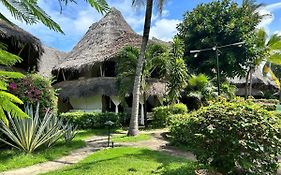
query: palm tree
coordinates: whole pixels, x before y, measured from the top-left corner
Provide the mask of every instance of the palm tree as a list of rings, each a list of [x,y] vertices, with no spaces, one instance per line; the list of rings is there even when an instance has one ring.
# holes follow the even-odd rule
[[[18,20],[24,22],[28,24],[34,24],[38,22],[39,21],[41,22],[52,30],[63,33],[63,32],[59,25],[54,21],[51,18],[42,8],[38,6],[38,0],[12,0],[14,1],[8,0],[0,0],[0,4],[1,2],[10,12],[13,17]],[[106,0],[84,0],[87,2],[94,8],[95,8],[98,12],[103,13],[110,9],[109,8],[107,3]],[[58,1],[62,8],[62,4],[68,5],[68,2],[76,3],[76,0],[58,0]],[[11,23],[5,16],[5,15],[0,12],[0,19],[5,21]]]
[[[262,52],[261,56],[256,58],[253,63],[252,65],[253,65],[250,69],[249,80],[250,78],[249,95],[251,95],[252,83],[252,75],[253,73],[263,62],[271,64],[281,65],[281,36],[277,34],[275,34],[269,37],[265,31],[264,29],[259,29],[257,32],[257,36],[256,45],[258,49]],[[272,71],[270,67],[266,64],[264,64],[263,71],[265,73],[269,73],[277,82],[278,80]],[[277,84],[281,84],[278,81]]]
[[[138,134],[139,133],[138,124],[139,103],[140,94],[140,90],[142,73],[144,59],[146,47],[149,39],[149,36],[151,24],[152,15],[153,7],[153,0],[146,0],[146,6],[145,19],[143,32],[141,48],[139,57],[137,63],[136,72],[134,80],[133,95],[132,110],[129,128],[128,132],[128,136],[134,136]],[[160,15],[162,13],[163,7],[165,0],[158,0],[157,2]],[[142,0],[133,0],[132,3],[134,5],[138,5],[144,1]]]

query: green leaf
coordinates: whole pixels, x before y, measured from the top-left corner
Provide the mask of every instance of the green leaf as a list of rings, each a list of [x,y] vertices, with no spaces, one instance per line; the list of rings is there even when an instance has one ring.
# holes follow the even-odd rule
[[[281,65],[281,53],[274,53],[274,54],[268,57],[268,61],[274,64]]]

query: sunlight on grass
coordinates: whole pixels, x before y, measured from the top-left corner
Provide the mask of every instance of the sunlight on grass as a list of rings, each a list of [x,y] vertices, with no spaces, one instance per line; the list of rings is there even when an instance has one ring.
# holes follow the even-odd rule
[[[142,148],[116,148],[103,150],[95,153],[91,155],[79,163],[54,172],[46,173],[49,175],[89,175],[101,175],[101,171],[103,175],[130,175],[128,174],[141,175],[157,174],[168,175],[194,175],[194,170],[199,167],[196,163],[183,158],[176,157],[168,155],[167,154]]]
[[[68,143],[65,143],[65,142],[61,140],[51,148],[47,149],[43,147],[42,148],[37,150],[33,153],[28,154],[24,153],[23,152],[16,149],[11,149],[1,150],[0,153],[0,172],[12,169],[30,166],[35,164],[44,162],[57,159],[63,156],[69,155],[71,151],[84,147],[86,145],[83,139],[85,139],[91,136],[98,135],[102,135],[106,134],[106,130],[80,130],[72,142]]]
[[[133,136],[121,135],[117,135],[113,136],[112,141],[115,142],[135,142],[149,140],[151,139],[151,135],[145,134],[139,134],[139,135],[132,137]]]

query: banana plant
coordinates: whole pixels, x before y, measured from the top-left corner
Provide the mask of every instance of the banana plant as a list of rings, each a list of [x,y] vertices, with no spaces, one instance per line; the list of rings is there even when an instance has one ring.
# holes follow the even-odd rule
[[[2,126],[0,130],[9,138],[10,142],[0,138],[0,142],[1,141],[13,147],[28,153],[32,152],[42,145],[46,144],[52,139],[56,138],[60,134],[56,133],[63,127],[57,122],[54,122],[50,127],[50,121],[55,117],[52,112],[48,109],[45,114],[44,117],[39,115],[39,102],[34,113],[32,105],[27,105],[25,108],[25,113],[30,117],[26,118],[13,118],[9,112],[8,115],[8,119],[10,124],[9,126],[3,122],[1,122]],[[43,117],[42,119],[39,117]]]

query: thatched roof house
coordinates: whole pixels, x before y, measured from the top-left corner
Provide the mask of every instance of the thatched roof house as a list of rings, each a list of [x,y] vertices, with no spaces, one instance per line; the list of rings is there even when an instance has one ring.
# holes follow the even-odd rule
[[[39,61],[38,66],[38,73],[43,76],[46,77],[50,77],[52,76],[51,72],[53,68],[54,67],[62,62],[65,57],[66,57],[67,53],[60,51],[56,50],[56,49],[45,46],[43,46],[44,51]]]
[[[39,59],[43,52],[43,49],[40,40],[34,36],[27,32],[22,29],[14,24],[10,24],[2,20],[0,20],[0,42],[4,43],[8,47],[7,50],[12,53],[20,56],[23,60],[21,63],[15,65],[15,67],[24,69],[26,71],[30,70],[37,69],[37,64]]]
[[[253,72],[252,79],[252,96],[260,97],[264,97],[264,96],[266,92],[273,93],[277,91],[278,91],[279,87],[278,86],[271,76],[267,74],[265,75],[263,74],[261,66],[260,68],[258,68]],[[245,87],[246,83],[246,79],[245,77],[241,78],[236,77],[232,79],[229,79],[229,82],[237,86],[237,91],[236,95],[240,96],[244,96],[246,91]]]
[[[120,103],[121,102],[117,92],[115,67],[116,65],[117,54],[124,46],[129,45],[140,47],[141,45],[142,38],[139,34],[135,33],[125,20],[120,11],[114,8],[112,8],[110,12],[104,16],[101,20],[93,24],[71,52],[68,53],[61,63],[53,68],[52,74],[57,77],[57,84],[54,86],[61,89],[59,94],[60,104],[60,110],[64,111],[68,109],[90,111],[110,111],[115,109],[110,106],[115,106],[117,111]],[[156,79],[147,81],[150,86],[148,92],[151,103],[161,97],[166,93],[166,84]],[[161,40],[153,39],[148,42],[162,42]],[[132,105],[129,103],[131,97],[128,97],[128,106]]]

